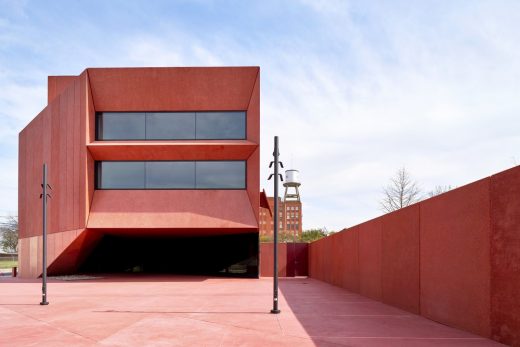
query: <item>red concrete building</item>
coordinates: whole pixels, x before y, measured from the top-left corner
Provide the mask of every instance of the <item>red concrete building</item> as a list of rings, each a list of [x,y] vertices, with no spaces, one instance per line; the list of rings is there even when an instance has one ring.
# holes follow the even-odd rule
[[[73,273],[79,271],[127,271],[209,273],[236,273],[258,276],[258,245],[260,196],[259,188],[260,104],[259,67],[225,67],[220,68],[89,68],[77,76],[50,76],[48,80],[48,105],[19,134],[19,270],[22,277],[38,277],[42,268],[42,211],[40,198],[43,163],[47,163],[49,182],[52,188],[48,214],[48,274]]]
[[[279,232],[294,234],[300,236],[302,232],[302,205],[301,201],[284,201],[279,198]],[[273,217],[270,212],[274,210],[274,197],[267,197],[270,209],[263,207],[260,208],[260,217],[259,221],[260,231],[260,235],[264,235],[269,236],[273,235],[274,226]]]

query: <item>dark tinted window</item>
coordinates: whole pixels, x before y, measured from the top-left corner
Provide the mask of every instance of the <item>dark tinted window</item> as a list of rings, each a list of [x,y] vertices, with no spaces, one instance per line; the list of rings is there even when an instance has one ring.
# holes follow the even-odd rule
[[[246,189],[246,161],[145,161],[102,161],[96,163],[96,174],[97,178],[96,189]]]
[[[96,140],[184,140],[207,139],[246,139],[246,112],[238,112],[151,112],[145,113],[119,112],[106,112],[97,114],[97,132]]]
[[[138,140],[145,139],[145,113],[118,113],[106,112],[98,115],[98,138],[105,140]]]
[[[123,189],[127,188],[136,189],[145,189],[145,177],[144,162],[116,162],[106,161],[97,163],[97,180],[98,178],[97,186],[106,189]]]
[[[151,189],[195,189],[195,162],[146,162],[146,188]]]
[[[232,189],[245,189],[245,162],[241,161],[210,161],[206,162],[196,162],[196,187],[199,189],[213,189],[217,188]]]
[[[246,127],[245,112],[206,112],[202,113],[197,113],[196,139],[246,139],[245,133]]]
[[[195,139],[195,113],[146,113],[146,139]]]

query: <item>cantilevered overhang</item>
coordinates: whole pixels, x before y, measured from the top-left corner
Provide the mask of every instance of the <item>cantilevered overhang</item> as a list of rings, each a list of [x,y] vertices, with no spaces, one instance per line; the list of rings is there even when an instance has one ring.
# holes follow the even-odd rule
[[[259,67],[208,67],[186,68],[159,68],[91,68],[87,69],[95,109],[99,112],[108,111],[116,112],[121,111],[154,111],[177,110],[190,111],[247,110],[250,105],[254,89],[258,82]]]
[[[184,234],[188,229],[197,234],[197,230],[207,232],[213,230],[215,234],[233,232],[258,232],[258,225],[246,191],[242,190],[95,190],[87,226],[90,229],[101,229],[105,231],[130,230],[132,234],[147,234],[147,230],[154,232],[162,229],[164,234]]]
[[[258,148],[258,144],[247,140],[235,140],[231,141],[219,140],[209,140],[205,141],[96,141],[89,144],[87,146],[94,160],[245,160]]]

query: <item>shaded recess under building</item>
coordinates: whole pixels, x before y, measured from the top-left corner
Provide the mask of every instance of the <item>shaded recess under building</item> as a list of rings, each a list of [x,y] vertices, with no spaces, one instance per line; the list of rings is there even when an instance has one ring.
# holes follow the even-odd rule
[[[258,277],[258,242],[260,197],[259,186],[260,105],[259,67],[223,67],[214,68],[88,68],[78,76],[50,76],[48,82],[48,105],[19,134],[19,178],[20,276],[25,277],[39,277],[42,267],[42,216],[40,194],[43,162],[48,164],[48,179],[53,188],[48,213],[48,271],[50,275],[75,273],[80,270],[111,271],[127,271],[131,269],[156,272],[232,273]]]
[[[238,276],[256,277],[258,260],[258,235],[254,233],[247,234],[191,237],[166,237],[126,236],[104,235],[101,240],[80,267],[78,271],[89,273],[142,273],[169,273],[184,274]]]

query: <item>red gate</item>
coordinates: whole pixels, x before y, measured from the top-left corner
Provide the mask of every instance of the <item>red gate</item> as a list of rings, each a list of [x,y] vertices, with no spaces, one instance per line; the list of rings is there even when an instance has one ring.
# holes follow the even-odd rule
[[[304,276],[308,276],[308,243],[287,243],[287,252],[286,275],[287,277]]]

